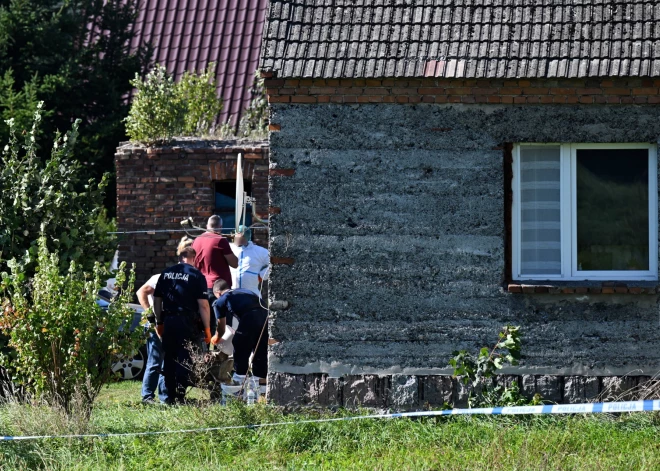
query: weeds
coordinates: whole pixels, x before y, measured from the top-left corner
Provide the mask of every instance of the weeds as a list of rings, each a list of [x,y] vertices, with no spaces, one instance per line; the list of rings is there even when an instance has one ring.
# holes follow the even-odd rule
[[[58,440],[24,443],[2,443],[0,455],[0,468],[5,469],[101,470],[190,469],[393,469],[551,470],[657,469],[660,464],[660,455],[656,440],[660,427],[660,417],[656,414],[623,414],[619,416],[595,416],[461,417],[352,421],[312,424],[298,424],[273,428],[231,430],[209,433],[79,440]],[[225,407],[209,404],[203,414],[194,406],[161,407],[139,405],[139,384],[121,383],[107,389],[92,415],[88,430],[94,433],[168,430],[337,417],[356,413],[342,410],[337,413],[310,411],[298,414],[285,414],[278,408],[260,405],[249,407],[237,402]],[[36,405],[11,404],[0,408],[0,429],[6,434],[17,433],[15,421],[19,420],[23,435],[35,432],[54,433],[72,426],[53,418]],[[109,400],[110,395],[121,398],[119,402]]]

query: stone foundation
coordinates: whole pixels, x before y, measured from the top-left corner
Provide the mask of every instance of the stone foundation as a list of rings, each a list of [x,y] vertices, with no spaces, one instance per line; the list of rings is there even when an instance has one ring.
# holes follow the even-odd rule
[[[268,400],[279,405],[300,405],[329,407],[336,406],[349,407],[391,408],[398,410],[438,407],[447,404],[456,407],[467,407],[468,388],[451,376],[377,375],[353,375],[336,378],[323,374],[302,374],[270,373],[268,379]],[[637,399],[641,397],[643,388],[651,380],[651,376],[616,376],[608,377],[590,376],[500,375],[495,378],[496,382],[507,386],[516,381],[523,396],[530,398],[539,393],[543,400],[555,403],[573,403]],[[660,389],[660,380],[655,383]]]

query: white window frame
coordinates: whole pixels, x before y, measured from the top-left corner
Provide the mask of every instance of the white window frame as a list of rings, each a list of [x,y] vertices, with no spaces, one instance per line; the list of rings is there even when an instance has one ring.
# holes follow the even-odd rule
[[[595,280],[626,281],[630,280],[645,281],[658,281],[658,154],[657,145],[648,143],[604,144],[579,143],[575,144],[547,143],[528,143],[513,145],[512,180],[512,279],[518,281],[542,281],[587,281]],[[576,177],[576,157],[578,149],[648,149],[649,181],[649,200],[648,204],[649,216],[649,270],[641,271],[578,271],[577,266],[577,244]],[[520,230],[521,226],[520,177],[520,150],[524,147],[559,147],[560,151],[561,259],[561,275],[521,275],[521,251]]]

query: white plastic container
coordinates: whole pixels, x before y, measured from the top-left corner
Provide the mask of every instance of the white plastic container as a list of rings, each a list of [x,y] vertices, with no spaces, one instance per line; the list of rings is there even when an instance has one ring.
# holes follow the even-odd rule
[[[233,400],[240,400],[241,398],[240,393],[243,385],[233,385],[221,384],[222,395],[221,400],[221,405],[226,405],[228,401]]]

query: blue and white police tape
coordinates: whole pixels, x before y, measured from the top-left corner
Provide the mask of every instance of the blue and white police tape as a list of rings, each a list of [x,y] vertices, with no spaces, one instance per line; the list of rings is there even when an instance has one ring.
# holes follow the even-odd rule
[[[188,433],[197,433],[282,426],[373,419],[387,419],[421,417],[430,417],[460,415],[523,415],[568,414],[613,413],[660,411],[660,400],[642,400],[604,403],[591,403],[556,405],[498,407],[409,412],[340,417],[336,418],[301,420],[296,421],[282,422],[189,429],[119,433],[62,435],[20,436],[0,436],[0,441],[8,441],[50,439],[92,438],[127,437]]]

